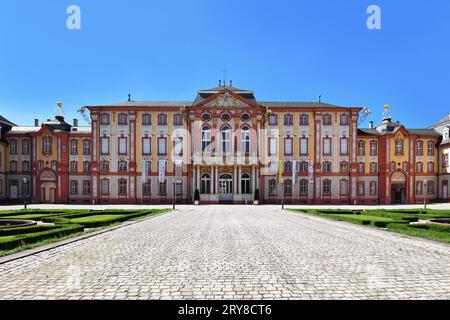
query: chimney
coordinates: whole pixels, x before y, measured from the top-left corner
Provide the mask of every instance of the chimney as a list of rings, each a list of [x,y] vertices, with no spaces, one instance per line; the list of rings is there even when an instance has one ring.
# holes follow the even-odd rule
[[[34,125],[35,127],[39,127],[39,119],[35,118],[37,119],[34,119]]]
[[[374,129],[374,123],[375,122],[371,121],[369,123],[369,129]]]
[[[73,127],[78,127],[78,119],[73,119]]]

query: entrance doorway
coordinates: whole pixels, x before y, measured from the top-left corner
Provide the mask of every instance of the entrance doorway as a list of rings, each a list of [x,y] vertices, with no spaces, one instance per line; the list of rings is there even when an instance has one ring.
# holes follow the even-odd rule
[[[406,204],[406,189],[404,184],[393,184],[391,188],[392,199],[392,203],[397,204]]]
[[[230,174],[224,174],[220,176],[219,183],[219,201],[222,202],[226,202],[233,201],[233,180]]]
[[[56,187],[55,183],[43,183],[41,186],[41,202],[44,203],[48,203],[52,204],[55,203]]]
[[[397,171],[392,174],[391,179],[391,202],[394,204],[405,204],[407,203],[406,182],[407,180],[405,175],[403,172]]]

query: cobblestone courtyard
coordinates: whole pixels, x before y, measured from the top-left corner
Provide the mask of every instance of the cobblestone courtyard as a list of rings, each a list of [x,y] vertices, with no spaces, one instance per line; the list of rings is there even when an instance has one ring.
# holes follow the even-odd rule
[[[426,299],[450,299],[450,246],[429,241],[410,238],[370,228],[282,211],[276,206],[184,206],[177,211],[31,256],[0,265],[0,299],[279,299]]]

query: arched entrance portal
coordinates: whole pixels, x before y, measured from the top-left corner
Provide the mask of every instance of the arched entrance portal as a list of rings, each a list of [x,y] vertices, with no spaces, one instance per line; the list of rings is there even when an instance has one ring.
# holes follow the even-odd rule
[[[233,201],[233,180],[231,175],[229,174],[223,174],[220,176],[219,183],[219,201],[222,202],[226,202]]]
[[[51,204],[56,202],[56,176],[54,172],[50,171],[46,171],[41,174],[40,179],[40,186],[39,190],[40,202],[45,203],[51,203]]]
[[[392,203],[395,204],[406,204],[407,202],[406,183],[406,179],[405,175],[401,172],[396,172],[392,175],[391,180],[391,195]]]

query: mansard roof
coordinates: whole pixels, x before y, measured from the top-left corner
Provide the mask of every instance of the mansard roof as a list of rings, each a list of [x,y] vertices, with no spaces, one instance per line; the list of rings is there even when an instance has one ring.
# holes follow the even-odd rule
[[[270,101],[258,101],[258,103],[264,106],[266,106],[270,108],[318,108],[316,109],[325,108],[333,108],[331,109],[339,108],[343,108],[348,109],[349,107],[340,106],[326,103],[316,102],[290,102]]]
[[[450,114],[447,115],[431,126],[428,128],[434,128],[447,125],[450,125]]]

